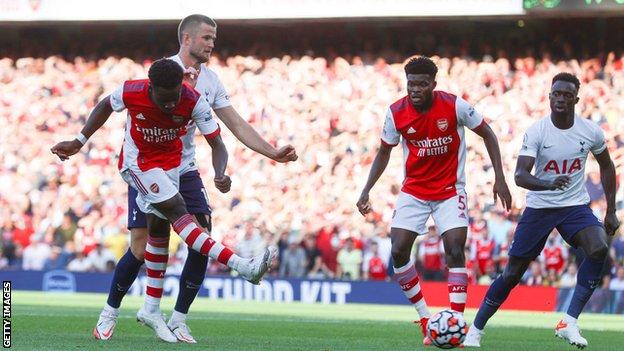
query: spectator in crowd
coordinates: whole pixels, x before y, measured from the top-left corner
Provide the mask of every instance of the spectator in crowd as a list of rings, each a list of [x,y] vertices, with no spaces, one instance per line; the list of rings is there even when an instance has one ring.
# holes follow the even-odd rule
[[[32,242],[24,249],[22,267],[22,269],[27,270],[43,270],[45,262],[50,256],[52,251],[50,245],[44,242],[43,241],[40,235],[38,235],[31,238]]]
[[[565,271],[561,276],[559,283],[559,287],[573,289],[576,285],[576,280],[578,269],[577,265],[574,263],[570,263]]]
[[[73,259],[68,263],[67,268],[68,271],[77,272],[87,272],[92,270],[93,268],[90,261],[84,254],[82,251],[77,251],[74,259]]]
[[[507,234],[505,240],[502,244],[498,245],[495,251],[494,257],[494,261],[496,265],[497,272],[502,273],[503,269],[507,265],[509,258],[509,251],[512,241],[513,243],[514,230],[510,229]]]
[[[504,215],[500,210],[496,210],[490,213],[490,217],[487,221],[487,229],[489,232],[496,245],[501,245],[506,242],[508,233],[512,230],[514,226],[512,222],[507,218]]]
[[[496,245],[496,243],[493,238],[490,237],[489,227],[482,231],[482,236],[472,241],[471,250],[471,257],[475,262],[478,269],[478,275],[485,275],[487,265],[493,265],[494,261],[494,256]]]
[[[624,267],[620,267],[617,269],[616,276],[610,281],[609,285],[609,289],[615,291],[624,291]]]
[[[565,267],[568,255],[568,250],[563,244],[561,238],[555,230],[549,237],[545,246],[540,256],[541,261],[543,261],[545,266],[546,271],[554,270],[557,275],[561,273]]]
[[[301,246],[301,242],[292,236],[289,240],[287,249],[283,252],[279,270],[279,275],[285,277],[301,278],[305,275],[306,261],[306,255],[305,251]]]
[[[531,286],[540,286],[544,285],[545,281],[542,271],[541,264],[537,261],[533,261],[530,265],[530,267],[526,274],[524,279],[522,279],[524,285]]]
[[[624,230],[619,229],[619,234],[616,234],[612,242],[610,250],[610,255],[612,260],[616,264],[620,266],[624,266]]]
[[[51,250],[50,255],[45,261],[43,266],[43,270],[47,271],[52,270],[59,270],[65,269],[71,257],[63,251],[61,247],[57,246],[52,246]]]
[[[63,247],[66,242],[75,240],[73,239],[77,229],[77,225],[69,213],[64,213],[63,218],[61,225],[57,227],[54,231],[53,238],[53,244]]]
[[[490,285],[492,281],[496,278],[497,274],[494,262],[490,261],[486,263],[485,270],[484,274],[480,276],[477,282],[477,284],[482,285]]]
[[[88,254],[87,258],[91,266],[95,271],[102,272],[111,272],[108,270],[110,267],[108,262],[115,262],[115,257],[113,253],[107,248],[103,247],[102,243],[97,242],[94,250],[93,250]],[[114,270],[114,264],[113,267]]]
[[[318,279],[323,278],[328,278],[332,277],[331,273],[323,263],[322,261],[320,252],[316,245],[316,238],[311,234],[306,235],[302,244],[305,251],[306,257],[306,266],[305,270],[307,278],[314,278]]]
[[[363,257],[362,270],[364,280],[385,280],[387,277],[387,271],[388,267],[379,253],[379,246],[376,241],[371,241],[367,250]]]
[[[360,276],[361,264],[363,260],[362,251],[355,248],[353,238],[350,237],[345,240],[344,247],[339,252],[337,258],[338,265],[337,268],[337,276],[349,280],[359,280]]]
[[[419,244],[418,257],[421,264],[421,268],[420,271],[424,280],[441,281],[445,279],[444,273],[445,269],[444,256],[444,249],[442,240],[434,225],[429,225],[428,232],[423,241]]]

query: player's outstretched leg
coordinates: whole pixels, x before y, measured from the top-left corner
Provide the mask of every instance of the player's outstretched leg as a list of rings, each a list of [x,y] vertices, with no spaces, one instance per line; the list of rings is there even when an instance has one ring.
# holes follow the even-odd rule
[[[174,217],[173,228],[187,244],[192,249],[210,257],[238,272],[242,277],[253,284],[258,285],[270,266],[270,262],[274,259],[277,253],[277,248],[270,246],[260,255],[247,259],[234,254],[232,250],[217,242],[213,239],[205,232],[200,229],[195,223],[192,216],[187,213],[183,213],[178,216]]]
[[[414,261],[410,259],[411,248],[417,235],[416,233],[403,229],[391,228],[392,246],[392,255],[394,266],[394,275],[393,279],[399,284],[405,295],[419,313],[420,320],[416,322],[421,325],[423,336],[423,345],[430,345],[431,341],[427,336],[426,330],[428,321],[431,315],[424,298],[419,282],[419,278]]]
[[[137,313],[137,321],[152,328],[160,339],[167,342],[174,343],[178,340],[169,329],[166,324],[163,313],[160,309],[160,303],[163,292],[164,279],[169,253],[169,236],[158,236],[149,234],[145,252],[145,261],[147,272],[147,285],[144,303],[140,310]],[[149,230],[153,233],[156,232],[154,224],[155,221],[166,223],[164,227],[168,231],[169,226],[167,222],[161,219],[149,220],[156,216],[148,215]]]
[[[192,343],[197,343],[191,334],[190,328],[186,325],[186,319],[189,309],[197,294],[204,280],[208,261],[208,257],[200,253],[189,248],[187,258],[185,262],[183,270],[180,276],[180,288],[175,307],[171,317],[167,324],[169,328],[181,342]]]
[[[567,312],[557,325],[555,329],[555,335],[565,340],[572,345],[582,348],[586,347],[588,344],[587,340],[581,336],[577,320],[583,309],[601,280],[601,274],[608,251],[608,247],[606,234],[603,227],[593,226],[584,229],[577,233],[573,238],[573,244],[579,248],[583,249],[586,256],[581,263],[577,275],[577,283]]]
[[[531,258],[523,258],[510,256],[510,260],[505,268],[504,272],[495,279],[490,286],[475,318],[474,322],[470,327],[463,345],[466,347],[480,347],[480,342],[486,323],[496,312],[500,306],[507,298],[512,289],[517,285],[532,260]]]
[[[93,334],[96,339],[103,340],[107,340],[112,337],[119,313],[119,308],[122,300],[125,295],[137,276],[144,262],[136,257],[129,248],[119,261],[115,269],[107,301],[100,315],[96,325],[93,330]]]

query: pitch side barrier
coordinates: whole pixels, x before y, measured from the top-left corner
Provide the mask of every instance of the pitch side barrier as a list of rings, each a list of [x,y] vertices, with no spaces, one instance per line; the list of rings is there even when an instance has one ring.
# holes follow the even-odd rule
[[[227,276],[207,276],[198,295],[204,297],[237,301],[249,300],[279,302],[295,302],[330,304],[361,303],[406,305],[408,302],[397,284],[390,281],[353,281],[265,278],[260,286],[255,286],[239,278]],[[112,273],[77,273],[59,270],[45,272],[41,271],[0,271],[0,275],[3,281],[12,281],[13,290],[29,290],[55,292],[83,292],[108,293]],[[571,289],[559,289],[548,287],[538,287],[518,286],[503,305],[503,309],[541,311],[554,311],[563,307],[571,294]],[[624,300],[622,292],[597,290],[588,306],[593,312],[621,313],[624,308]],[[434,306],[448,306],[448,288],[446,282],[421,282],[421,287],[429,305]],[[477,308],[489,287],[480,285],[470,285],[468,291],[467,308]],[[179,287],[179,275],[166,275],[164,283],[164,292],[166,296],[177,295]],[[144,294],[147,276],[140,276],[131,288],[128,294],[138,296]]]

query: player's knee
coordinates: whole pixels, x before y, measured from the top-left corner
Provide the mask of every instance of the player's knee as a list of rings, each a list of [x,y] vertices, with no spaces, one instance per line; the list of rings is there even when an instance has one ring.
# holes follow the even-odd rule
[[[395,265],[396,267],[400,267],[404,266],[409,263],[410,255],[410,251],[406,250],[401,249],[403,248],[393,246],[391,250],[391,254]]]
[[[596,245],[591,248],[587,254],[588,257],[594,260],[601,261],[605,259],[608,254],[609,249],[606,243],[601,243],[598,245]]]

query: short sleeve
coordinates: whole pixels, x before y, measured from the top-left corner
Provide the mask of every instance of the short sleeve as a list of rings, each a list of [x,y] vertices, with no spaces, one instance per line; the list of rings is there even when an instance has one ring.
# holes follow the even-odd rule
[[[481,114],[476,111],[468,102],[461,98],[457,97],[455,106],[456,110],[456,113],[459,125],[468,127],[470,129],[474,129],[478,127],[483,122],[483,118]]]
[[[116,89],[110,96],[110,103],[112,108],[115,112],[119,112],[123,111],[126,107],[123,100],[123,91],[124,85],[122,85]]]
[[[215,85],[216,87],[215,98],[214,102],[212,106],[213,109],[217,109],[229,106],[231,106],[231,104],[229,96],[223,85],[219,79],[218,79],[215,74]]]
[[[392,112],[389,108],[386,114],[381,137],[381,141],[385,144],[391,146],[395,146],[399,144],[400,138],[400,134],[396,129]]]
[[[191,117],[197,126],[201,133],[205,136],[210,138],[215,137],[219,134],[219,126],[214,118],[213,118],[209,104],[203,98],[199,98],[193,110]]]
[[[522,146],[518,156],[527,156],[532,157],[536,159],[539,148],[539,140],[538,129],[533,126],[527,130],[523,138]]]
[[[603,152],[607,147],[607,146],[603,130],[598,126],[594,124],[594,131],[593,144],[590,150],[591,150],[592,154],[597,155]]]

